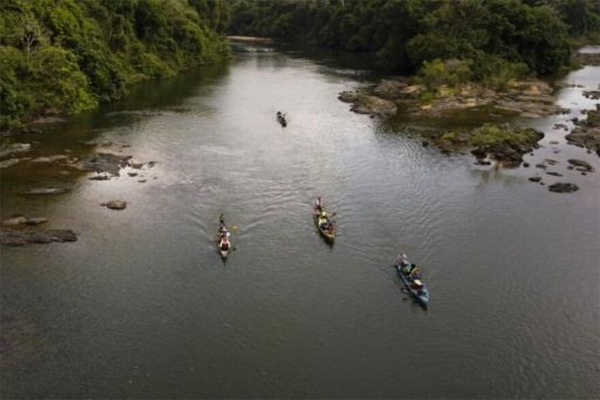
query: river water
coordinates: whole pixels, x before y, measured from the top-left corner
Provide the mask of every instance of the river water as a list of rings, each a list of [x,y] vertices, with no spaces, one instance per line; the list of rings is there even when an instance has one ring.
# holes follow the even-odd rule
[[[336,97],[341,90],[354,89],[369,79],[364,71],[330,56],[312,56],[296,51],[279,50],[266,53],[239,54],[229,65],[208,67],[171,80],[139,86],[124,100],[18,140],[35,142],[33,155],[89,154],[88,140],[132,145],[121,151],[141,161],[158,161],[131,178],[125,169],[118,178],[103,182],[26,162],[2,170],[2,218],[18,213],[49,218],[48,228],[71,228],[79,234],[78,242],[1,249],[2,362],[0,391],[3,398],[176,398],[600,398],[600,186],[597,173],[585,175],[567,169],[567,158],[582,158],[600,169],[597,156],[565,143],[563,130],[552,128],[593,105],[576,86],[559,90],[558,102],[574,110],[570,114],[526,122],[547,132],[540,149],[526,159],[533,167],[509,170],[475,166],[471,155],[446,155],[423,145],[413,132],[421,127],[403,119],[383,121],[352,113]],[[401,250],[420,266],[431,293],[431,307],[426,311],[406,297],[391,265]],[[311,220],[311,204],[319,194],[337,215],[339,237],[331,248],[319,237]],[[212,244],[221,211],[232,228],[235,250],[224,264]],[[16,194],[29,187],[72,186],[71,193],[50,198],[23,198]],[[600,81],[599,67],[588,67],[570,74],[565,80],[595,89]],[[581,189],[573,194],[555,194],[527,179],[537,173],[547,185],[560,180],[576,183]],[[533,165],[551,157],[564,178],[551,177]],[[129,202],[125,211],[110,211],[99,203],[118,197]],[[274,119],[278,109],[289,113],[289,125],[284,130]]]

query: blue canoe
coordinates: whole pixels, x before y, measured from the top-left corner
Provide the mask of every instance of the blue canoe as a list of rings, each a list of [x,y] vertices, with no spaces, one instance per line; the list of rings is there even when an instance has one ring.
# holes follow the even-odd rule
[[[410,274],[406,272],[402,269],[401,265],[397,263],[395,266],[397,272],[403,282],[409,291],[417,301],[419,303],[426,309],[428,308],[430,299],[429,292],[426,286],[422,281],[422,278],[420,272],[414,272]]]

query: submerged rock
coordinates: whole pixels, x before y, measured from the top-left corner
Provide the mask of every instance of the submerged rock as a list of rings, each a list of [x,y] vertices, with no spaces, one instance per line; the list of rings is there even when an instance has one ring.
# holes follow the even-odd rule
[[[4,226],[15,226],[25,224],[27,223],[27,218],[23,216],[16,216],[14,217],[6,220],[2,222],[3,227]]]
[[[101,173],[103,172],[108,173],[114,176],[118,176],[120,169],[128,165],[128,160],[132,158],[132,156],[122,156],[110,153],[97,153],[88,159],[81,162],[79,168],[84,171],[92,171]]]
[[[600,104],[596,104],[596,109],[588,111],[586,120],[579,122],[577,127],[572,132],[565,136],[568,142],[568,143],[594,151],[600,156]]]
[[[37,188],[21,193],[21,195],[54,195],[63,194],[68,192],[72,189],[68,188]]]
[[[25,143],[15,143],[10,145],[1,147],[0,150],[0,159],[11,156],[18,153],[27,152],[31,150],[31,144]]]
[[[21,215],[17,215],[13,217],[2,222],[2,226],[7,226],[30,225],[35,226],[44,223],[48,221],[48,219],[43,217],[37,218],[28,218]]]
[[[33,231],[16,231],[0,232],[0,243],[11,246],[21,246],[29,244],[42,244],[54,242],[70,242],[77,241],[77,235],[71,230],[55,230]]]
[[[579,190],[579,188],[577,185],[570,183],[563,183],[559,182],[552,185],[548,186],[549,191],[559,193],[571,193],[575,192]]]
[[[113,200],[109,201],[105,204],[107,208],[115,210],[122,210],[126,208],[127,206],[127,202],[122,200]]]

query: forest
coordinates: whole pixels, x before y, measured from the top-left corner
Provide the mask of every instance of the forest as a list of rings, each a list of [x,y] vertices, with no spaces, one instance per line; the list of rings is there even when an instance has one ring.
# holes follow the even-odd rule
[[[450,84],[454,81],[476,81],[494,86],[521,76],[553,74],[569,66],[572,49],[582,43],[598,43],[600,39],[600,2],[593,0],[262,0],[3,0],[0,5],[0,131],[16,128],[39,116],[75,113],[96,107],[99,103],[118,100],[127,94],[127,86],[140,81],[174,76],[181,71],[198,65],[226,60],[231,54],[224,34],[270,37],[292,42],[370,53],[375,57],[375,66],[389,73],[409,75],[418,74],[425,79],[439,80]]]
[[[74,113],[95,108],[99,103],[117,100],[128,94],[128,85],[144,80],[173,76],[179,72],[194,66],[226,59],[229,55],[229,47],[222,35],[229,23],[229,6],[222,0],[4,0],[0,4],[0,130],[8,130],[38,116]]]
[[[464,66],[455,78],[482,81],[504,80],[528,74],[543,75],[554,73],[569,64],[571,48],[577,43],[598,43],[600,39],[600,2],[593,0],[410,0],[403,1],[385,0],[269,0],[265,1],[231,0],[231,24],[228,30],[230,34],[272,37],[321,46],[373,53],[379,67],[393,73],[414,74],[428,62],[439,60],[460,60]]]

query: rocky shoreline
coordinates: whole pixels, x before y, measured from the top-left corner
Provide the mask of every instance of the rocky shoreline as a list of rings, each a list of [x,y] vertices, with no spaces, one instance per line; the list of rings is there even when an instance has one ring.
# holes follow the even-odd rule
[[[567,135],[565,137],[568,142],[577,146],[586,148],[592,151],[595,151],[598,156],[600,156],[600,104],[596,104],[596,109],[587,111],[587,119],[575,121],[577,127]]]
[[[81,173],[95,173],[87,179],[94,180],[108,180],[119,177],[123,169],[132,169],[126,173],[129,178],[135,178],[140,183],[146,183],[145,176],[141,173],[155,167],[157,161],[143,162],[134,161],[133,156],[116,154],[131,146],[127,144],[117,144],[110,142],[88,142],[86,145],[96,147],[96,151],[82,159],[72,155],[70,151],[64,151],[68,154],[59,154],[36,157],[27,157],[34,147],[35,143],[15,143],[8,145],[4,144],[0,150],[0,168],[7,168],[19,163],[28,163],[32,165],[42,165],[47,169],[59,169],[62,175],[69,175],[71,171],[77,171]],[[55,242],[72,242],[77,240],[77,235],[72,229],[40,229],[36,226],[48,223],[47,217],[29,218],[20,214],[13,214],[10,218],[3,221],[0,233],[0,243],[9,246],[22,246],[32,244],[45,244]],[[27,197],[54,196],[65,194],[71,191],[72,187],[36,187],[14,194]],[[127,206],[127,201],[120,199],[113,199],[99,204],[111,210],[124,210]]]
[[[558,106],[552,86],[540,80],[510,82],[503,91],[495,91],[473,83],[460,84],[453,87],[442,85],[433,90],[428,90],[426,86],[408,78],[399,77],[383,80],[377,84],[352,91],[339,92],[338,100],[351,104],[351,111],[373,117],[390,117],[399,116],[411,118],[423,117],[442,120],[458,112],[484,112],[491,115],[532,119],[562,114],[568,114],[572,111]],[[540,147],[539,143],[545,136],[543,132],[510,124],[486,124],[472,129],[449,131],[439,130],[422,133],[424,146],[434,145],[443,153],[463,152],[468,148],[475,157],[477,165],[493,165],[511,168],[522,166],[530,167],[523,157]],[[587,118],[572,118],[576,127],[565,136],[567,143],[588,149],[600,156],[600,104],[596,103],[596,110],[583,110]],[[585,160],[570,159],[568,169],[577,171],[584,175],[595,171]],[[564,193],[574,193],[580,188],[571,183],[559,182],[548,187],[551,192]],[[582,93],[587,99],[600,100],[600,90],[589,90]],[[537,164],[536,168],[546,169],[548,165],[555,165],[554,159]],[[600,54],[582,56],[582,60],[599,60]],[[529,180],[545,185],[540,176],[533,176]],[[570,131],[566,124],[556,124],[554,128]],[[554,171],[546,171],[547,175],[561,177],[561,173]]]
[[[508,116],[517,116],[525,118],[537,118],[554,114],[565,113],[569,111],[556,105],[553,90],[547,83],[538,80],[528,81],[518,81],[510,83],[505,91],[495,91],[474,83],[467,83],[452,87],[441,85],[434,94],[428,91],[425,85],[419,84],[411,84],[410,80],[405,78],[396,78],[381,81],[378,85],[369,87],[356,91],[344,91],[339,94],[338,99],[352,104],[351,110],[359,113],[386,116],[393,116],[399,111],[408,116],[421,116],[440,117],[461,110],[471,110],[484,109],[490,112]]]

